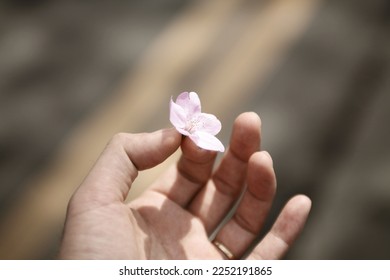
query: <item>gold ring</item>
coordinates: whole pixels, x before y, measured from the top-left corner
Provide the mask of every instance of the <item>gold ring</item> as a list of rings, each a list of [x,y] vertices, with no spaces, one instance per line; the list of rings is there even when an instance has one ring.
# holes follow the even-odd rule
[[[232,252],[223,244],[220,242],[215,240],[211,242],[216,246],[216,247],[228,260],[232,260],[236,259]]]

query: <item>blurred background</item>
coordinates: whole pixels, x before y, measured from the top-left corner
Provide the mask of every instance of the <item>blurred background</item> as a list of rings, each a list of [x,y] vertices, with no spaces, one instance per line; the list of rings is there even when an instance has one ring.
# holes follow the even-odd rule
[[[299,193],[307,194],[313,201],[312,212],[303,234],[288,255],[287,259],[390,259],[390,108],[390,2],[385,0],[240,0],[88,1],[2,0],[0,4],[0,259],[51,259],[56,257],[68,200],[113,134],[120,131],[135,132],[151,131],[169,126],[169,99],[183,91],[195,91],[200,95],[204,111],[217,115],[223,125],[220,136],[226,147],[235,117],[245,111],[255,111],[261,116],[263,124],[262,149],[269,151],[273,157],[278,180],[277,196],[267,228],[290,196]],[[150,182],[178,157],[178,152],[158,168],[141,173],[128,199],[133,199]]]

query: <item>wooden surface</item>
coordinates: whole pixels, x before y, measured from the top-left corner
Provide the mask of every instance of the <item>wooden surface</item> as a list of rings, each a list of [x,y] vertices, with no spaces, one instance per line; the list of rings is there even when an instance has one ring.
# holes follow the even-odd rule
[[[256,111],[263,121],[263,148],[273,155],[278,181],[278,194],[269,223],[290,196],[297,193],[305,193],[313,199],[313,208],[307,227],[287,258],[300,259],[390,259],[390,148],[390,132],[388,126],[390,119],[390,6],[387,1],[270,0],[266,1],[233,0],[193,1],[165,0],[158,3],[147,2],[99,1],[93,6],[69,1],[41,2],[5,1],[0,7],[0,259],[46,259],[55,258],[68,200],[112,135],[118,131],[136,132],[151,131],[168,126],[168,105],[170,97],[186,90],[198,91],[205,111],[216,114],[224,125],[220,137],[227,145],[233,119],[243,111]],[[141,173],[128,199],[136,197],[150,182],[178,157],[178,152],[160,167]]]

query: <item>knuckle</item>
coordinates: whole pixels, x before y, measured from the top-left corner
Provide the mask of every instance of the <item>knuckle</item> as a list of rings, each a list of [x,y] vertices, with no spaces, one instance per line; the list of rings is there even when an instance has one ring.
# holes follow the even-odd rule
[[[114,134],[109,142],[109,145],[116,146],[122,146],[128,141],[131,139],[131,134],[126,133],[122,132],[120,132],[115,134]]]

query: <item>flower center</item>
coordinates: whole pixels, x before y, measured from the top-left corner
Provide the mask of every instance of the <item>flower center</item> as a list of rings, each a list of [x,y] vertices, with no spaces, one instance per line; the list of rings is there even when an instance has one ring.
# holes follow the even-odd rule
[[[193,117],[187,121],[185,130],[192,134],[193,133],[204,125],[202,121],[197,117]]]

